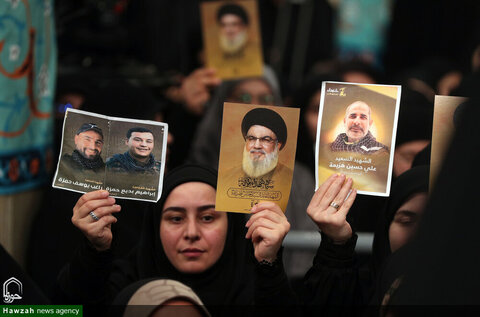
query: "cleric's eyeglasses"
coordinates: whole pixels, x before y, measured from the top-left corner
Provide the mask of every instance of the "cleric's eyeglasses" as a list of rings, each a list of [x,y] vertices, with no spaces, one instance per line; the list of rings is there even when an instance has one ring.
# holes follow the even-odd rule
[[[264,145],[269,145],[274,143],[277,142],[277,139],[272,138],[268,136],[261,137],[259,138],[251,135],[247,135],[245,138],[246,141],[253,144],[254,142],[255,144],[257,140],[259,140],[261,145],[266,146]]]
[[[264,105],[271,105],[274,103],[274,99],[273,95],[270,94],[252,95],[248,93],[242,93],[234,98],[237,102],[251,104],[254,98],[255,97],[259,104]]]

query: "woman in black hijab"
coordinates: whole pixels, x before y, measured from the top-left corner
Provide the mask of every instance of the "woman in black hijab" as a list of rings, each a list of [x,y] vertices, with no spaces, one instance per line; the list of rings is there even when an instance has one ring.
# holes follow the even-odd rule
[[[480,215],[476,199],[478,195],[478,182],[480,173],[477,167],[480,144],[478,129],[478,119],[480,115],[480,80],[476,80],[476,87],[467,95],[470,99],[461,112],[458,125],[435,181],[429,202],[415,239],[403,255],[405,275],[390,302],[397,310],[391,310],[397,316],[411,316],[418,312],[430,315],[478,315],[480,294],[478,286],[480,282],[478,271],[480,264],[478,252],[480,241],[478,230]]]
[[[281,261],[281,243],[289,228],[289,224],[279,207],[270,202],[260,203],[255,207],[247,224],[248,230],[246,234],[244,216],[240,214],[218,212],[214,210],[217,173],[212,169],[195,165],[184,165],[169,172],[165,177],[162,196],[159,202],[147,213],[140,241],[136,250],[128,259],[114,262],[109,247],[111,240],[110,224],[116,222],[111,213],[120,209],[104,190],[82,195],[74,209],[73,223],[82,230],[89,241],[63,271],[59,278],[61,288],[71,299],[84,304],[108,304],[118,292],[131,283],[146,278],[166,278],[180,281],[193,289],[213,314],[218,305],[231,305],[292,303],[293,299]],[[91,209],[100,220],[96,221],[89,214]],[[185,229],[181,234],[176,236],[179,226]],[[253,244],[246,241],[245,237],[252,238]]]
[[[373,263],[373,272],[376,273],[381,269],[384,261],[392,252],[397,250],[411,238],[416,229],[426,203],[427,198],[429,175],[429,166],[425,165],[415,167],[403,173],[393,184],[391,194],[387,202],[385,210],[381,215],[375,232],[372,251]],[[419,204],[414,206],[408,203],[412,201],[412,198]]]
[[[371,303],[379,304],[383,294],[373,294],[378,292],[377,286],[374,282],[380,273],[387,258],[391,253],[399,249],[413,237],[427,200],[429,166],[419,166],[411,169],[401,175],[393,185],[388,201],[379,221],[375,234],[373,246],[371,272],[367,274],[360,272],[356,264],[354,251],[357,237],[346,220],[346,216],[355,198],[355,189],[349,194],[353,181],[342,176],[332,176],[317,191],[313,198],[308,210],[309,215],[322,232],[322,240],[313,266],[306,276],[306,285],[309,291],[308,303],[315,305],[365,305]],[[331,206],[332,201],[340,205],[338,209]],[[326,287],[329,283],[333,287]]]

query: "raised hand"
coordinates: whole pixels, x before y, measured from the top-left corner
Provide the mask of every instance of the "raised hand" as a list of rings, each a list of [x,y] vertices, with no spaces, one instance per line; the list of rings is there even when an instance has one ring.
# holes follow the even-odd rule
[[[247,239],[251,239],[254,247],[254,255],[258,262],[265,260],[272,263],[277,258],[277,254],[282,244],[284,238],[290,229],[290,225],[286,217],[278,205],[273,202],[264,201],[257,204],[252,208],[251,212],[252,214],[246,225],[248,229],[246,236]]]
[[[353,180],[342,175],[333,174],[323,183],[315,193],[307,209],[307,213],[316,224],[320,230],[336,243],[342,243],[348,240],[352,235],[352,229],[350,225],[345,219],[356,197],[356,190],[352,189]]]
[[[117,219],[111,214],[120,211],[121,207],[115,203],[115,199],[113,197],[109,197],[108,191],[103,190],[99,190],[84,194],[79,199],[73,209],[72,223],[83,232],[83,233],[92,244],[96,250],[103,251],[110,248],[112,240],[111,224],[117,222]]]
[[[216,71],[211,68],[201,68],[194,71],[183,79],[180,90],[187,110],[196,115],[202,115],[204,111],[204,106],[211,96],[210,89],[220,84],[222,80],[216,76]]]

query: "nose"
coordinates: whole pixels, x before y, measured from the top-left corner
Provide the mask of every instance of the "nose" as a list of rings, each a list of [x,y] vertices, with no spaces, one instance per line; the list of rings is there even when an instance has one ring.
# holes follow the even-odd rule
[[[199,239],[200,238],[200,234],[199,229],[195,220],[193,219],[188,219],[185,231],[185,235],[184,237],[186,240],[195,241]]]
[[[96,147],[96,142],[93,140],[88,140],[87,147],[90,149],[95,149]]]
[[[262,148],[262,146],[261,142],[259,138],[257,138],[254,143],[254,148]]]

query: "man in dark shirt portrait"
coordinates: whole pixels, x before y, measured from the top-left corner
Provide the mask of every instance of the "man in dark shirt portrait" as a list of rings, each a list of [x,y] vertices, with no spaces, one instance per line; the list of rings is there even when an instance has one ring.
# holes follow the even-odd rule
[[[131,172],[154,173],[159,173],[161,165],[159,161],[156,161],[152,153],[154,146],[154,137],[152,131],[143,127],[135,127],[128,130],[125,143],[129,150],[122,154],[116,154],[108,159],[106,165],[109,170],[119,172]]]
[[[62,158],[62,162],[71,169],[83,171],[88,170],[96,172],[104,171],[105,165],[101,157],[101,154],[104,142],[103,134],[101,128],[94,123],[84,123],[78,130],[74,138],[75,149],[71,155],[65,153]]]

